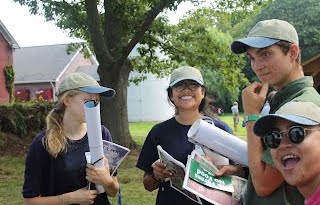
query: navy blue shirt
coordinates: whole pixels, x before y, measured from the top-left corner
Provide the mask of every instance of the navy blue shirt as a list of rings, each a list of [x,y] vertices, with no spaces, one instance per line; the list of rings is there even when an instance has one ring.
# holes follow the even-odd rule
[[[187,133],[191,126],[192,125],[185,125],[179,124],[176,120],[174,116],[173,118],[158,124],[153,127],[149,133],[145,141],[140,154],[137,164],[137,168],[141,169],[147,173],[151,174],[153,172],[153,168],[151,166],[155,161],[159,159],[157,149],[157,145],[159,145],[174,158],[186,165],[188,155],[195,149],[195,145],[188,141]],[[157,198],[156,205],[175,205],[179,204],[188,205],[196,205],[197,203],[191,200],[171,187],[170,186],[169,182],[165,183],[161,183],[158,192]],[[213,119],[215,126],[228,132],[232,133],[231,128],[225,123],[219,120]],[[203,204],[209,204],[203,200]]]
[[[87,134],[80,140],[68,140],[67,150],[58,154],[56,158],[50,155],[44,146],[43,141],[47,132],[43,131],[34,138],[27,155],[26,162],[25,177],[22,194],[24,198],[31,198],[39,196],[54,196],[69,192],[75,191],[88,185],[86,178],[85,180],[86,172],[85,172],[87,161],[86,163],[85,152],[89,151],[88,139]],[[106,193],[102,193],[97,196],[94,203],[96,205],[110,205]],[[111,135],[107,127],[101,126],[103,140],[112,141]]]

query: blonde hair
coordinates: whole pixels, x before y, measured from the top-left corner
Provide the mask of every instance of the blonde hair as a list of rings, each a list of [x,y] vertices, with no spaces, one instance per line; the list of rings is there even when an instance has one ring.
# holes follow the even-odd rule
[[[65,151],[66,151],[67,145],[67,140],[66,133],[63,126],[63,117],[65,112],[65,108],[64,99],[69,96],[70,97],[74,96],[80,93],[80,91],[76,90],[71,90],[65,92],[58,96],[58,100],[55,108],[49,112],[49,113],[46,118],[46,135],[43,139],[43,143],[49,154],[53,156],[53,157],[57,157],[60,152]]]

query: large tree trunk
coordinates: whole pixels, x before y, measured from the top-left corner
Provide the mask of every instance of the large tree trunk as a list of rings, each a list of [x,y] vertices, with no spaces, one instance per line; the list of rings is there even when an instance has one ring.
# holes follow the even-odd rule
[[[128,80],[129,74],[131,70],[131,64],[128,62],[123,65],[122,69],[116,68],[115,69],[116,63],[113,68],[109,69],[103,68],[99,69],[99,73],[101,81],[101,84],[106,86],[111,87],[116,90],[116,94],[114,98],[110,99],[102,99],[101,106],[101,112],[102,124],[106,125],[110,131],[112,135],[113,141],[127,147],[135,148],[135,144],[130,134],[129,129],[128,122],[127,99],[127,94]]]

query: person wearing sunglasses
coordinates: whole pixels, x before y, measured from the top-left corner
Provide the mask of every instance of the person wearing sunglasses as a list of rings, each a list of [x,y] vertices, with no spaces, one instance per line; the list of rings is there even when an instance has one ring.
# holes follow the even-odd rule
[[[255,124],[253,128],[255,134],[263,139],[265,145],[269,147],[271,151],[271,155],[276,167],[282,174],[287,183],[297,187],[304,197],[306,205],[313,205],[320,204],[320,165],[319,161],[320,151],[319,147],[320,141],[320,107],[310,102],[289,102],[283,106],[274,114],[270,114],[260,118]]]
[[[146,190],[151,191],[158,190],[156,205],[171,205],[175,204],[192,205],[198,204],[171,187],[169,181],[163,180],[171,177],[173,173],[166,169],[166,164],[156,161],[159,159],[157,149],[158,144],[167,152],[176,159],[186,165],[188,156],[195,149],[195,145],[188,141],[187,133],[192,124],[198,119],[203,119],[210,123],[214,123],[218,127],[232,134],[232,129],[225,123],[215,118],[210,118],[204,115],[206,109],[206,90],[201,72],[197,69],[189,66],[184,66],[174,70],[171,75],[169,86],[167,89],[168,99],[175,108],[175,115],[171,118],[154,126],[148,134],[143,146],[136,167],[144,171],[143,183]],[[223,168],[222,172],[233,171],[237,173],[242,171],[242,166],[228,165]],[[205,200],[202,204],[209,204]]]
[[[245,125],[247,133],[248,157],[250,175],[244,198],[244,204],[251,205],[268,205],[272,204],[283,205],[304,205],[304,199],[297,188],[286,183],[281,173],[274,167],[269,148],[264,146],[264,142],[253,133],[253,126],[256,120],[259,119],[261,110],[265,102],[269,87],[272,87],[276,92],[270,103],[270,113],[274,113],[286,103],[292,101],[308,101],[320,106],[320,95],[313,86],[313,80],[311,76],[304,76],[303,70],[301,64],[301,52],[299,46],[299,40],[297,32],[293,25],[286,21],[275,19],[269,19],[258,22],[250,31],[246,38],[235,40],[231,45],[231,50],[236,54],[245,53],[249,59],[253,70],[261,82],[254,82],[242,91],[242,103],[245,116]]]

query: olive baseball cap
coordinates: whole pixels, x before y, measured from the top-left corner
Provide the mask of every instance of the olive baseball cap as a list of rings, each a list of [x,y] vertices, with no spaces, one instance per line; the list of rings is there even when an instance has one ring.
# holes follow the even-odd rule
[[[75,89],[83,91],[88,93],[92,93],[99,94],[104,97],[110,98],[114,97],[115,93],[116,93],[114,89],[106,87],[100,86],[98,82],[91,76],[87,74],[79,72],[74,73],[68,75],[68,76],[63,79],[56,93],[56,97],[67,91],[71,90],[75,90]]]
[[[266,20],[258,22],[250,31],[247,38],[238,39],[231,44],[231,48],[232,52],[236,54],[240,54],[246,52],[248,47],[259,48],[264,48],[273,45],[281,40],[285,41],[299,45],[298,35],[296,29],[291,24],[286,21],[281,20],[277,19],[269,19],[271,20]]]
[[[170,84],[169,84],[171,87],[175,85],[177,83],[184,80],[191,80],[195,81],[201,85],[205,84],[201,73],[200,70],[190,66],[183,66],[181,67],[176,69],[171,73],[170,80]]]
[[[299,102],[293,101],[285,104],[274,114],[269,114],[262,117],[258,119],[254,125],[253,129],[254,133],[258,136],[263,136],[269,132],[270,132],[276,122],[277,119],[284,119],[297,124],[309,126],[318,125],[320,124],[320,107],[315,104],[311,102]]]

